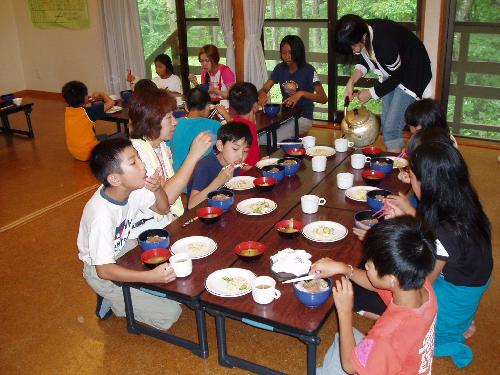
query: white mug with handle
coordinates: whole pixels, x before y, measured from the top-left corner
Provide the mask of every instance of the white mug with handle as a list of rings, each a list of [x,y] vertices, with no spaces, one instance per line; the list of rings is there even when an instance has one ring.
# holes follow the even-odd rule
[[[321,198],[315,195],[303,195],[301,198],[301,207],[303,212],[307,214],[312,214],[316,213],[319,209],[319,206],[323,206],[326,202],[326,198]]]
[[[336,151],[339,152],[346,152],[348,148],[349,147],[353,147],[354,145],[354,143],[344,138],[339,138],[335,140],[334,145]]]

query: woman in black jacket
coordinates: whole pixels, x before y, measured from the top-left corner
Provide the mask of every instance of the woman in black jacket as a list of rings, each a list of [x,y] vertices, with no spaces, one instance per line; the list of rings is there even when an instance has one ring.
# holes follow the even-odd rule
[[[405,125],[404,116],[405,111],[409,104],[423,97],[429,96],[430,84],[432,76],[430,60],[423,44],[411,31],[393,21],[380,19],[364,20],[359,16],[348,14],[339,19],[335,28],[335,41],[336,49],[339,53],[346,54],[353,53],[358,56],[358,62],[353,73],[346,86],[344,95],[351,100],[355,95],[363,104],[372,98],[382,98],[382,130],[387,151],[399,152],[403,146],[402,131]],[[369,71],[373,71],[379,77],[379,83],[373,87],[353,93],[355,83]]]

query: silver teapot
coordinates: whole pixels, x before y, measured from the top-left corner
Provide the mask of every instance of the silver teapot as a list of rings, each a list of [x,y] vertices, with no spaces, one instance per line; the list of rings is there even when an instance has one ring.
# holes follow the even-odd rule
[[[348,110],[349,104],[349,98],[346,96],[344,104],[344,117],[341,123],[341,130],[345,138],[353,142],[355,147],[364,147],[373,144],[376,140],[379,134],[379,129],[380,127],[378,118],[372,113],[366,109],[363,105],[350,111]]]

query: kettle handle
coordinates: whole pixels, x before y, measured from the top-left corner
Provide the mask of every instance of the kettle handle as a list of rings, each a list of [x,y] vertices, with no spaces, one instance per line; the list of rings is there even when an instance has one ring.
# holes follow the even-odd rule
[[[348,96],[345,96],[344,101],[344,118],[348,127],[351,127],[353,125],[349,122],[347,114],[349,105],[350,104],[350,100]],[[359,90],[353,90],[353,94],[355,94],[359,92]]]

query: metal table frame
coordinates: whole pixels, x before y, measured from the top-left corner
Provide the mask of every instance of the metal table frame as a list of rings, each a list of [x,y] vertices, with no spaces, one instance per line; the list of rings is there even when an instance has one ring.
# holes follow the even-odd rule
[[[30,138],[34,138],[34,133],[32,127],[30,116],[32,111],[33,103],[27,103],[25,104],[8,106],[0,109],[0,116],[2,125],[0,129],[3,133],[9,135],[13,133],[16,134],[25,135]],[[11,114],[20,112],[23,111],[25,115],[28,127],[28,131],[21,130],[17,129],[12,129],[8,117]]]
[[[170,292],[160,289],[154,289],[151,285],[146,288],[138,284],[128,283],[122,283],[127,323],[127,328],[129,333],[138,334],[142,333],[172,344],[182,347],[189,350],[196,355],[204,359],[208,358],[209,353],[205,313],[200,302],[199,296],[191,297],[176,293]],[[198,338],[198,342],[194,342],[168,333],[137,322],[134,316],[130,287],[138,289],[144,292],[152,294],[161,298],[168,298],[182,303],[186,305],[194,311],[196,319]]]

